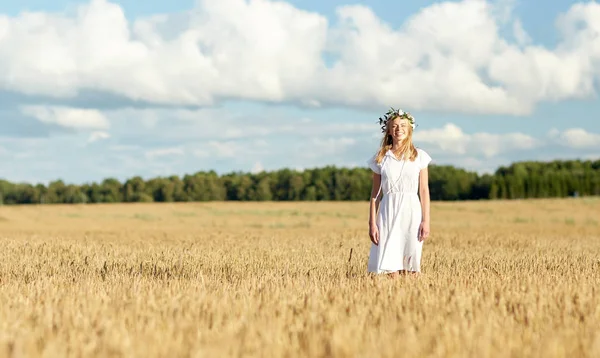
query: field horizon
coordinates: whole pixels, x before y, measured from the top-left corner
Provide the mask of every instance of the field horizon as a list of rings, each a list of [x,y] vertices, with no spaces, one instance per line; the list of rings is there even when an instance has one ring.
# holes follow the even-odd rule
[[[431,238],[425,242],[421,276],[392,279],[367,275],[368,235],[368,202],[224,202],[56,204],[0,206],[0,298],[0,356],[98,356],[102,357],[217,356],[332,356],[337,357],[414,355],[436,357],[592,357],[600,354],[600,307],[596,285],[600,280],[600,246],[599,197],[432,202]]]

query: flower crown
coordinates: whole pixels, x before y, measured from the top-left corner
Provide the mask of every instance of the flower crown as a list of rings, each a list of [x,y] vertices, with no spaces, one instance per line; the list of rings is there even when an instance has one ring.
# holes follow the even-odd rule
[[[416,126],[414,117],[411,114],[400,109],[395,110],[392,106],[391,109],[386,112],[384,116],[379,118],[379,123],[381,126],[382,132],[385,133],[386,131],[387,122],[392,119],[398,117],[402,119],[406,119],[414,130]]]

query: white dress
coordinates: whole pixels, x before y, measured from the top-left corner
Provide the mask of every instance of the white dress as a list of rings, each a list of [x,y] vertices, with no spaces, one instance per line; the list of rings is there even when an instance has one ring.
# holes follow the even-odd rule
[[[420,266],[423,242],[418,241],[418,232],[422,217],[422,209],[418,195],[420,170],[428,166],[432,158],[423,150],[417,148],[418,155],[414,161],[397,159],[391,151],[387,151],[380,164],[376,163],[374,155],[367,163],[374,172],[381,175],[381,190],[383,194],[379,207],[377,219],[377,224],[379,231],[379,242],[378,246],[372,243],[368,263],[368,271],[375,273],[386,273],[401,270],[420,272]]]

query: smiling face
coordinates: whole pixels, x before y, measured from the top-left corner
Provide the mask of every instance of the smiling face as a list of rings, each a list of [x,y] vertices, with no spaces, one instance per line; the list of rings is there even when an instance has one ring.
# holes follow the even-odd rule
[[[407,119],[397,117],[389,122],[388,123],[388,133],[395,141],[400,142],[404,141],[408,137],[409,137],[412,132],[412,128],[410,124]]]

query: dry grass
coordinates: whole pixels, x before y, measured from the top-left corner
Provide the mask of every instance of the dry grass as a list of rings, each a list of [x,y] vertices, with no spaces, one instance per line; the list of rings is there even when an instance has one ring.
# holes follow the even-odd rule
[[[600,357],[600,309],[598,295],[600,276],[600,199],[574,199],[476,203],[433,203],[432,238],[424,245],[423,276],[396,279],[372,278],[365,273],[369,245],[366,203],[218,203],[21,207],[0,207],[0,356],[220,357],[224,356],[449,357]]]

